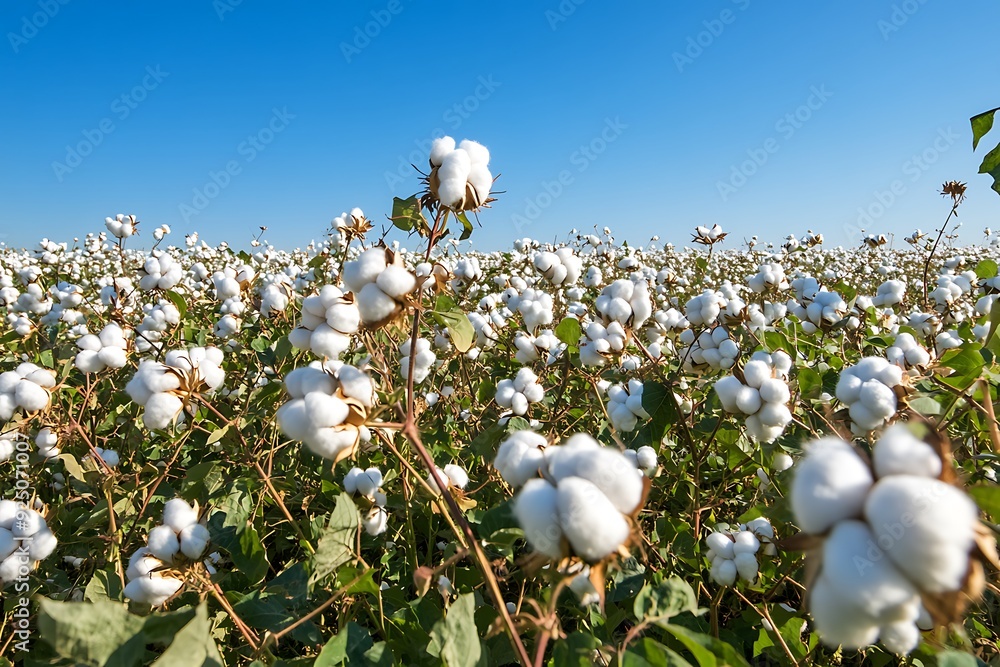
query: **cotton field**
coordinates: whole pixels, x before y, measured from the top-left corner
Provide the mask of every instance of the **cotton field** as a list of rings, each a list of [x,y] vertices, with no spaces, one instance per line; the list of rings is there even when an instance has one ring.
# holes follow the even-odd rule
[[[355,208],[334,218],[323,239],[291,252],[257,238],[246,251],[182,236],[134,211],[82,222],[79,241],[0,249],[0,574],[4,605],[0,664],[175,664],[680,665],[985,664],[1000,659],[996,532],[1000,516],[998,394],[1000,383],[1000,236],[986,229],[977,245],[958,247],[947,226],[892,241],[872,234],[856,247],[831,247],[809,229],[773,244],[733,238],[719,225],[691,229],[689,246],[619,243],[609,227],[570,231],[558,245],[524,237],[504,252],[470,252],[459,242],[489,223],[497,191],[489,151],[476,141],[435,141],[425,173],[413,173],[414,195],[373,214]],[[960,206],[964,192],[947,183],[940,221]],[[379,237],[384,213],[394,229]]]

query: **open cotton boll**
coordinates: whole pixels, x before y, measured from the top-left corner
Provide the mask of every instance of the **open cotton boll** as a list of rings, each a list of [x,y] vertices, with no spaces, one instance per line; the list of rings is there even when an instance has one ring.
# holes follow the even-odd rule
[[[745,385],[738,380],[735,376],[727,375],[720,379],[714,384],[714,388],[719,398],[724,410],[728,412],[735,412],[739,411],[737,404],[737,397]]]
[[[816,630],[824,644],[831,647],[841,646],[845,649],[852,650],[872,645],[877,641],[880,629],[877,621],[864,613],[860,608],[841,597],[835,586],[821,574],[814,581],[809,594],[809,611],[814,621]]]
[[[733,547],[733,552],[735,556],[741,553],[755,554],[758,550],[760,546],[760,542],[756,535],[751,530],[742,530],[735,535]]]
[[[810,444],[803,459],[798,463],[796,473],[793,478],[790,498],[795,521],[805,533],[822,534],[838,521],[860,515],[873,480],[870,470],[861,459],[847,443],[835,437],[824,437]]]
[[[170,562],[178,552],[180,548],[179,542],[176,534],[169,525],[161,525],[152,529],[149,534],[147,540],[147,546],[151,554],[155,557],[166,562]]]
[[[452,485],[460,489],[465,489],[469,482],[469,477],[467,473],[462,467],[455,464],[449,464],[444,467],[443,471]]]
[[[17,548],[17,544],[10,530],[6,528],[0,527],[0,561],[7,558]]]
[[[478,142],[468,139],[464,139],[457,147],[467,153],[471,164],[476,165],[487,165],[490,160],[490,154],[488,149],[483,145]]]
[[[363,252],[353,261],[344,263],[341,278],[350,291],[357,293],[367,284],[375,282],[377,278],[386,268],[386,253],[384,248],[372,248]]]
[[[522,430],[511,434],[500,446],[493,464],[495,468],[507,483],[515,487],[523,485],[530,479],[537,476],[540,469],[545,463],[545,455],[543,451],[548,443],[543,436],[532,431]]]
[[[655,470],[657,466],[657,456],[656,451],[650,446],[646,445],[639,448],[636,452],[636,462],[638,467],[649,473]]]
[[[913,651],[920,643],[920,630],[914,622],[907,620],[887,624],[881,627],[879,635],[879,640],[884,647],[891,652],[900,655],[906,655]]]
[[[28,555],[31,560],[38,561],[45,559],[54,551],[58,543],[57,539],[50,529],[44,528],[33,535],[29,546]]]
[[[733,561],[740,577],[748,582],[753,583],[758,573],[759,566],[755,556],[751,553],[743,552],[735,555]]]
[[[203,555],[210,541],[210,534],[207,527],[199,523],[195,523],[188,526],[181,531],[179,535],[180,551],[188,558],[192,560],[197,560]]]
[[[562,542],[563,534],[560,523],[558,504],[558,493],[556,487],[545,480],[537,478],[527,481],[521,490],[515,497],[513,503],[513,513],[524,532],[528,542],[535,551],[554,559],[562,557]]]
[[[26,538],[34,535],[40,531],[46,528],[46,523],[43,517],[34,510],[28,509],[23,511],[24,517],[17,516],[10,530],[12,534],[15,538]]]
[[[771,369],[768,364],[760,360],[750,360],[744,367],[743,372],[747,385],[756,388],[761,387],[765,380],[771,378]]]
[[[48,406],[50,398],[49,393],[41,386],[31,381],[26,380],[18,383],[15,389],[14,396],[14,402],[25,410],[31,412],[43,410]]]
[[[381,485],[383,478],[382,474],[377,468],[371,467],[356,475],[355,480],[355,487],[358,494],[371,498]]]
[[[305,441],[314,428],[311,422],[310,414],[306,408],[304,399],[294,399],[279,407],[276,413],[276,420],[282,432],[292,440]]]
[[[736,563],[732,560],[720,557],[715,559],[712,564],[710,572],[711,579],[722,586],[732,586],[736,581],[738,574]]]
[[[878,477],[900,474],[937,478],[941,474],[942,468],[941,458],[930,445],[914,436],[907,426],[896,423],[885,430],[874,447],[872,454],[874,468]]]
[[[630,532],[628,522],[608,496],[598,487],[586,479],[578,477],[571,477],[560,480],[557,486],[557,502],[560,525],[563,533],[572,546],[575,553],[588,562],[593,563],[601,560],[617,550],[628,538]],[[633,472],[631,478],[636,479]]]
[[[433,142],[429,157],[430,164],[433,166],[441,166],[443,159],[450,153],[455,150],[456,146],[455,140],[451,136],[438,137]]]
[[[549,457],[549,473],[559,483],[570,477],[577,477],[585,479],[596,485],[612,504],[623,514],[631,514],[636,508],[641,500],[643,491],[643,481],[634,472],[635,468],[619,451],[602,446],[587,434],[576,434],[567,440],[563,446]]]
[[[173,498],[165,504],[163,512],[163,523],[168,526],[175,532],[179,533],[189,526],[198,522],[198,515],[195,509],[182,498]]]
[[[901,607],[909,608],[916,604],[919,597],[918,591],[877,547],[877,539],[866,523],[856,520],[845,520],[836,524],[823,545],[822,575],[836,588],[839,595],[861,609],[865,614],[881,623],[894,620],[899,616]]]
[[[977,505],[959,489],[939,480],[907,475],[892,475],[879,480],[872,489],[864,505],[865,517],[878,533],[880,541],[892,540],[891,547],[883,550],[897,567],[925,592],[938,593],[960,589],[967,573],[969,554],[974,544],[976,527],[979,521]]]
[[[373,506],[365,514],[362,518],[362,524],[366,532],[372,536],[377,536],[385,532],[387,528],[388,514],[384,508],[380,506]]]
[[[146,402],[142,418],[144,426],[151,430],[164,429],[171,425],[179,415],[183,407],[182,400],[173,394],[163,393],[154,393]]]
[[[357,493],[358,487],[358,479],[364,472],[363,470],[357,467],[352,467],[345,475],[343,481],[344,491],[350,495]]]
[[[15,521],[19,509],[16,502],[8,499],[0,500],[0,528],[11,530]]]
[[[706,538],[706,543],[713,553],[723,558],[731,560],[735,557],[735,553],[734,548],[735,544],[733,539],[727,533],[719,532],[712,532]]]
[[[398,298],[413,291],[416,287],[416,278],[411,272],[404,268],[396,265],[386,266],[386,269],[380,273],[376,280],[376,285],[385,293],[391,297]]]
[[[391,296],[382,291],[376,283],[368,283],[359,291],[357,303],[361,318],[366,323],[377,323],[385,321],[393,315],[397,308],[397,303]]]
[[[174,578],[153,575],[132,580],[126,586],[123,593],[126,597],[136,602],[148,604],[154,607],[160,606],[181,589],[184,581]]]

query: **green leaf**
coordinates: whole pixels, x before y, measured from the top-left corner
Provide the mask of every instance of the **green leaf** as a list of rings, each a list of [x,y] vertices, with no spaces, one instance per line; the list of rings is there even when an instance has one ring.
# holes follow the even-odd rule
[[[183,320],[187,311],[187,303],[184,297],[172,290],[167,290],[165,296],[172,302],[179,312],[181,320]]]
[[[589,632],[575,631],[563,640],[556,642],[553,649],[553,664],[563,667],[591,667],[594,663],[592,658],[594,650],[601,646],[601,642]]]
[[[996,108],[973,116],[970,120],[973,136],[973,150],[975,151],[981,138],[990,131],[994,122],[994,115],[1000,108]]]
[[[928,417],[942,414],[942,408],[938,401],[930,396],[919,396],[908,401],[908,406],[920,414]]]
[[[823,387],[823,379],[821,374],[813,368],[801,368],[798,372],[797,377],[800,391],[804,397],[811,398],[816,398],[822,393]]]
[[[651,431],[651,438],[654,448],[658,448],[658,444],[665,434],[668,427],[678,421],[678,415],[675,401],[669,386],[658,382],[646,382],[643,387],[642,404],[643,408],[651,417],[649,424]]]
[[[40,597],[39,603],[38,624],[40,636],[60,656],[80,664],[97,667],[110,663],[125,666],[140,664],[145,648],[145,640],[141,633],[145,621],[140,617],[131,615],[123,604],[110,601],[96,601],[92,603],[63,603]]]
[[[212,624],[209,619],[206,603],[202,602],[197,608],[194,618],[185,625],[174,637],[170,645],[162,655],[156,661],[152,663],[152,667],[223,667],[223,660],[212,637]]]
[[[311,560],[310,586],[317,584],[336,572],[341,566],[354,559],[353,546],[360,521],[358,511],[354,503],[345,492],[338,496],[335,508],[331,513]]]
[[[365,654],[374,644],[367,630],[353,622],[349,622],[332,638],[327,642],[314,663],[314,667],[334,667],[338,665],[352,665],[365,663]]]
[[[748,663],[736,649],[729,644],[705,634],[699,633],[675,624],[667,624],[662,626],[689,650],[697,661],[700,667],[715,667],[721,665],[733,667],[751,667]]]
[[[940,364],[945,367],[950,368],[960,375],[970,377],[978,377],[982,371],[985,364],[984,358],[981,353],[981,348],[978,344],[974,344],[961,347],[957,349],[949,350],[941,357]]]
[[[581,325],[578,319],[574,317],[565,317],[555,329],[555,336],[562,342],[571,347],[575,347],[579,344],[582,332]]]
[[[691,586],[678,577],[671,577],[656,585],[646,584],[639,592],[635,599],[633,610],[636,618],[640,620],[651,618],[667,619],[684,612],[698,613],[697,597]]]
[[[251,582],[256,583],[262,580],[268,571],[269,567],[264,548],[257,531],[249,521],[249,516],[241,517],[241,510],[234,509],[230,512],[215,511],[210,517],[208,526],[213,544],[217,545],[229,553],[235,566],[244,573]],[[230,502],[233,498],[232,494],[226,502]]]
[[[463,226],[463,230],[458,240],[466,240],[472,233],[474,228],[466,213],[461,211],[456,213],[456,216]]]
[[[229,429],[229,424],[225,424],[222,428],[217,429],[210,434],[206,441],[206,445],[211,445],[219,441],[225,436]]]
[[[622,667],[691,667],[691,663],[669,648],[650,638],[646,637],[634,642],[629,646],[620,663]]]
[[[986,154],[979,168],[979,173],[983,174],[986,173],[992,174],[1000,168],[1000,144],[999,144]]]
[[[87,585],[84,595],[85,600],[93,602],[110,600],[117,601],[121,599],[123,588],[120,580],[116,573],[110,570],[98,570]]]
[[[467,315],[459,309],[455,309],[447,311],[432,311],[431,315],[438,324],[447,327],[452,342],[458,351],[463,353],[468,351],[472,346],[475,336],[475,330]]]
[[[989,485],[977,485],[968,489],[969,493],[985,513],[991,516],[995,519],[1000,519],[1000,486],[994,484]]]
[[[394,197],[391,218],[394,226],[404,231],[410,232],[416,228],[420,232],[426,225],[420,210],[420,202],[418,197],[415,195],[404,200],[398,197]]]
[[[981,279],[987,279],[995,277],[998,275],[998,266],[997,262],[991,259],[984,259],[977,263],[975,270],[976,275]]]
[[[482,650],[474,617],[475,609],[475,596],[472,592],[459,596],[448,610],[444,619],[435,624],[431,632],[432,641],[440,648],[440,656],[448,667],[474,667],[478,664]]]
[[[80,481],[85,481],[84,470],[73,455],[65,452],[58,457],[64,464],[65,467],[70,476]]]

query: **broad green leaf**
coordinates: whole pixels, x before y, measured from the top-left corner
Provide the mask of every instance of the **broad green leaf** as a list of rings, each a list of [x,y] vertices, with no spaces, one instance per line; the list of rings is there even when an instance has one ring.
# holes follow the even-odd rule
[[[121,581],[116,573],[112,570],[98,570],[87,585],[84,595],[85,600],[93,602],[109,600],[118,601],[121,599],[123,589]]]
[[[314,667],[334,667],[340,665],[359,665],[365,663],[365,654],[374,644],[367,630],[353,622],[349,622],[333,637],[327,642],[314,663]]]
[[[908,401],[908,406],[923,416],[935,416],[942,414],[942,408],[939,402],[930,396],[919,396]]]
[[[440,650],[440,656],[448,667],[474,667],[478,664],[482,650],[474,617],[475,609],[475,596],[472,592],[459,596],[452,604],[443,620],[436,623],[430,634]]]
[[[696,632],[684,627],[673,624],[667,624],[662,626],[689,650],[697,660],[700,667],[714,667],[723,665],[733,667],[750,667],[750,665],[734,647],[727,643],[708,635]]]
[[[474,228],[466,213],[464,212],[457,212],[456,215],[457,218],[463,226],[463,230],[458,240],[464,240],[471,236]]]
[[[475,338],[475,329],[465,313],[456,308],[448,311],[432,311],[431,315],[438,324],[447,327],[452,342],[458,351],[464,353],[470,349]]]
[[[668,619],[678,614],[685,612],[698,613],[697,597],[691,586],[678,577],[671,577],[658,584],[646,584],[636,596],[633,608],[636,618],[640,620],[652,618]]]
[[[212,637],[212,624],[208,617],[207,605],[203,602],[197,608],[194,618],[185,625],[174,637],[170,645],[158,659],[152,663],[152,667],[223,667],[223,660]]]
[[[553,663],[558,666],[573,667],[591,667],[594,663],[592,658],[594,650],[600,647],[601,643],[598,639],[588,632],[577,631],[572,633],[563,640],[556,642],[553,649]]]
[[[976,275],[981,279],[987,279],[995,277],[998,275],[998,266],[997,262],[991,259],[984,259],[977,263],[975,269]]]
[[[414,195],[406,199],[402,199],[398,197],[394,197],[393,201],[392,214],[390,218],[394,226],[404,231],[410,232],[416,229],[422,234],[426,224],[420,211],[420,203],[418,198]]]
[[[691,663],[686,660],[673,650],[650,638],[646,637],[633,642],[628,648],[624,655],[621,663],[621,667],[691,667]]]
[[[353,546],[360,521],[358,511],[354,503],[345,492],[338,496],[335,508],[331,514],[323,531],[311,560],[311,571],[309,582],[311,586],[323,581],[338,570],[341,566],[354,559]]]
[[[651,431],[651,439],[655,449],[670,425],[676,423],[678,416],[675,400],[669,387],[663,383],[655,382],[646,382],[643,389],[642,402],[642,407],[651,417],[649,424]]]
[[[575,347],[579,345],[582,331],[580,321],[574,317],[565,317],[555,329],[555,334],[560,341],[571,347]]]
[[[970,120],[973,136],[973,150],[975,151],[981,138],[990,131],[994,122],[994,115],[1000,108],[995,108],[972,117]]]
[[[145,640],[141,633],[145,621],[140,617],[131,615],[124,604],[108,600],[83,603],[67,603],[39,598],[38,626],[40,637],[60,656],[86,666],[100,667],[109,663],[124,666],[140,664],[145,648]]]

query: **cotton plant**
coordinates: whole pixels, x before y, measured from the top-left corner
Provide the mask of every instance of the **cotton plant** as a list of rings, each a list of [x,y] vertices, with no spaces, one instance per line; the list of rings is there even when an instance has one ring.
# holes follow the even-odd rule
[[[489,203],[493,177],[489,169],[490,154],[487,148],[480,143],[466,139],[457,145],[452,137],[447,136],[436,139],[432,145],[429,158],[431,171],[427,178],[429,191],[442,207],[458,212],[477,209]]]
[[[420,384],[425,380],[432,370],[437,359],[435,354],[431,348],[431,344],[429,340],[419,337],[416,342],[416,352],[411,362],[412,339],[407,339],[399,346],[400,360],[399,365],[402,378],[408,381],[411,363],[413,366],[413,378],[415,384]]]
[[[41,429],[36,433],[34,441],[36,446],[37,453],[44,459],[55,459],[60,455],[59,440],[57,432],[49,426]]]
[[[918,368],[926,367],[930,362],[930,353],[909,333],[901,331],[896,337],[892,345],[886,349],[886,357],[889,362],[898,366],[905,371],[913,371]]]
[[[658,468],[658,457],[655,449],[648,445],[644,445],[635,450],[629,449],[623,450],[623,455],[639,469],[643,471],[647,476],[653,476]]]
[[[706,368],[716,370],[725,370],[733,367],[740,355],[740,349],[736,341],[731,338],[727,328],[721,325],[710,329],[706,329],[697,334],[693,329],[687,329],[681,332],[679,341],[687,346],[679,354],[682,360],[684,369],[690,371],[698,371]]]
[[[612,424],[616,430],[623,432],[631,432],[637,427],[640,419],[649,419],[651,415],[642,407],[643,389],[643,382],[634,378],[625,383],[610,385],[607,390],[608,402],[606,408]]]
[[[113,218],[108,216],[105,220],[105,225],[109,232],[115,237],[119,239],[124,239],[133,235],[136,231],[139,223],[135,215],[118,214]]]
[[[522,364],[531,364],[543,358],[545,365],[554,364],[566,348],[566,344],[559,340],[551,329],[543,329],[536,335],[520,330],[515,333],[514,345],[517,350],[515,354],[515,360]]]
[[[579,346],[581,363],[585,366],[604,366],[610,358],[621,354],[624,350],[628,341],[627,332],[621,323],[614,321],[605,326],[600,322],[595,321],[587,323],[584,327]]]
[[[575,284],[582,274],[583,261],[574,253],[572,248],[564,247],[551,251],[538,252],[532,259],[533,266],[550,284],[558,286]]]
[[[317,362],[292,370],[284,379],[285,388],[291,399],[278,409],[276,416],[279,427],[290,439],[304,443],[310,451],[321,457],[336,462],[354,453],[362,437],[362,431],[375,400],[374,384],[365,370],[337,361],[329,360],[324,363]]]
[[[199,521],[198,505],[191,505],[181,498],[173,498],[165,504],[161,523],[150,530],[146,546],[135,551],[130,558],[126,573],[127,583],[123,591],[125,597],[137,603],[160,607],[183,588],[184,582],[182,569],[190,562],[197,562],[205,556],[211,540],[209,531],[205,524]]]
[[[957,483],[950,461],[914,434],[908,426],[899,424],[887,428],[872,449],[871,463],[861,457],[851,445],[836,437],[824,437],[807,445],[805,457],[796,465],[789,498],[796,525],[817,543],[807,557],[819,561],[819,571],[808,585],[810,612],[822,641],[828,645],[854,649],[880,642],[889,651],[903,655],[914,651],[920,640],[919,623],[929,610],[922,607],[922,598],[954,595],[960,591],[975,599],[979,592],[967,588],[977,579],[969,573],[982,567],[976,556],[984,549],[996,555],[993,537],[980,525],[978,508]],[[933,619],[935,624],[949,621],[943,606]]]
[[[223,359],[223,351],[215,347],[194,347],[186,349],[169,350],[161,362],[146,359],[140,362],[138,369],[124,389],[133,400],[144,408],[142,418],[144,426],[150,430],[167,428],[181,417],[183,410],[190,407],[197,396],[210,394],[222,386],[226,375],[221,366]]]
[[[366,327],[377,328],[386,324],[402,312],[408,305],[410,297],[417,289],[417,277],[404,265],[402,255],[384,247],[375,247],[362,252],[357,259],[344,263],[342,277],[343,282],[354,295],[361,321]]]
[[[865,357],[856,364],[842,369],[836,388],[836,397],[848,407],[853,430],[861,433],[871,431],[883,425],[894,417],[898,403],[895,388],[901,385],[903,378],[903,369],[882,357]]]
[[[366,499],[368,505],[367,509],[362,509],[362,525],[367,533],[372,536],[378,536],[387,530],[388,514],[385,508],[387,498],[381,487],[383,480],[383,475],[378,468],[373,467],[363,470],[357,467],[353,467],[344,477],[343,484],[346,493]]]
[[[528,367],[522,367],[513,379],[507,378],[498,382],[495,395],[495,399],[501,407],[511,410],[513,414],[521,416],[527,414],[530,405],[541,401],[545,394],[544,388],[539,384],[537,375]]]
[[[16,582],[20,577],[36,568],[39,562],[49,557],[58,545],[58,540],[47,524],[45,517],[37,511],[11,500],[0,500],[0,585],[7,587]]]
[[[714,386],[724,410],[730,413],[746,415],[745,423],[748,435],[755,440],[770,443],[779,437],[793,418],[789,408],[790,392],[788,385],[788,374],[792,364],[790,356],[781,351],[773,353],[758,350],[742,368],[742,379],[734,375],[727,375],[717,381]]]
[[[146,259],[139,273],[139,289],[143,291],[162,290],[169,290],[175,287],[181,280],[183,276],[183,270],[180,264],[176,262],[170,254],[164,252],[154,251],[153,255]]]
[[[522,317],[527,330],[534,331],[541,327],[551,324],[554,318],[554,305],[552,296],[541,289],[527,288],[518,294],[514,294],[507,299],[506,306],[513,312],[519,313]]]
[[[776,548],[773,542],[774,534],[773,527],[765,517],[759,517],[739,526],[735,532],[726,528],[710,533],[706,539],[711,580],[722,586],[733,586],[739,579],[751,584],[755,583],[759,569],[758,553],[769,555],[776,553]]]
[[[652,314],[652,303],[649,293],[648,286],[645,281],[634,282],[630,280],[619,279],[604,288],[595,301],[595,308],[602,318],[603,322],[606,326],[616,322],[624,328],[639,329]]]
[[[57,385],[55,373],[30,362],[22,362],[14,370],[0,373],[0,423],[10,420],[18,408],[30,413],[40,412],[48,408],[51,401],[51,392]]]
[[[311,351],[318,356],[331,359],[339,359],[342,354],[350,348],[352,335],[358,332],[361,325],[361,314],[354,294],[344,292],[334,285],[323,285],[318,292],[303,299],[298,324],[289,334],[289,342],[296,348]]]
[[[534,474],[524,481],[514,500],[513,511],[530,545],[538,555],[557,561],[573,554],[588,564],[599,563],[623,550],[632,535],[632,517],[639,509],[645,493],[643,477],[632,462],[616,449],[604,447],[587,434],[576,434],[559,445],[551,445],[543,449],[532,447],[531,437],[502,445],[494,464],[497,469],[515,472],[506,482],[511,483],[524,479],[528,467],[524,457],[539,461]],[[539,458],[530,452],[537,448],[543,455]]]
[[[88,334],[81,337],[75,342],[79,350],[74,360],[74,365],[84,373],[98,373],[108,369],[120,369],[126,365],[128,344],[123,329],[116,323],[112,322],[104,326],[98,334]]]

